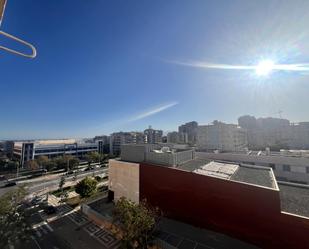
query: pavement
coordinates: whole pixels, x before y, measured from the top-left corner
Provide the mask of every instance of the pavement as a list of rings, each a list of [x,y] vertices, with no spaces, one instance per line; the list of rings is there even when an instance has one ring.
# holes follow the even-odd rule
[[[49,204],[57,207],[57,213],[54,215],[47,215],[41,210],[36,210],[30,218],[30,222],[33,229],[33,234],[29,241],[15,246],[15,249],[90,249],[115,249],[119,247],[120,242],[108,231],[103,227],[97,225],[91,221],[84,215],[80,212],[79,208],[73,209],[69,205],[59,202],[59,199],[51,195],[48,200]]]
[[[157,237],[166,243],[172,246],[171,248],[178,249],[241,249],[258,249],[258,247],[239,240],[226,235],[205,229],[198,228],[185,223],[180,222],[172,219],[162,218],[159,225],[159,233]]]

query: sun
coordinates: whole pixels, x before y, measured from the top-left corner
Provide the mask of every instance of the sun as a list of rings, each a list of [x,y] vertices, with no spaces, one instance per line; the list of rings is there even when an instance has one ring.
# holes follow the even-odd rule
[[[274,68],[274,62],[270,60],[263,60],[262,62],[261,60],[255,68],[256,74],[260,76],[266,76],[270,74]]]

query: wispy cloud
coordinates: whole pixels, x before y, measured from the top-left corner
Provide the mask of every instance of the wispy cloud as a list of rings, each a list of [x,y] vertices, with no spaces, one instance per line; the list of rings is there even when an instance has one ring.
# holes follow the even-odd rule
[[[156,114],[172,107],[178,104],[178,102],[170,102],[172,103],[165,104],[155,108],[147,111],[136,116],[129,119],[128,121],[130,122],[140,120],[145,118]]]
[[[165,62],[179,65],[191,67],[208,69],[235,70],[256,70],[258,66],[259,65],[239,65],[211,63],[207,62],[197,61],[183,61],[169,60],[165,60]],[[275,64],[272,66],[272,70],[285,71],[299,71],[297,72],[309,71],[309,64],[307,63],[303,63],[299,64]]]

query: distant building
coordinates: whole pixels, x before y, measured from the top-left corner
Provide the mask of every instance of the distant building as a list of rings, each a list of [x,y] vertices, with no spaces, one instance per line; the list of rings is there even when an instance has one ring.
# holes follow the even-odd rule
[[[188,143],[192,145],[195,145],[197,141],[197,136],[198,124],[196,121],[192,121],[184,124],[178,127],[178,128],[180,143]]]
[[[167,143],[179,143],[180,141],[179,133],[174,131],[175,132],[169,132],[167,135]]]
[[[309,149],[309,122],[301,122],[299,123],[295,123],[291,124],[291,139],[289,143],[289,148],[294,149]]]
[[[0,149],[3,153],[4,154],[11,158],[13,156],[14,142],[15,141],[2,141],[1,143],[1,147]]]
[[[163,131],[161,130],[156,130],[151,128],[153,127],[149,126],[149,128],[144,131],[144,135],[145,135],[147,139],[146,138],[147,143],[152,144],[157,143],[161,143],[162,141]]]
[[[247,130],[248,141],[248,145],[249,149],[256,150],[264,149],[265,147],[269,147],[274,150],[286,149],[291,148],[307,148],[305,144],[309,145],[309,139],[308,126],[306,129],[306,124],[300,125],[291,125],[289,120],[280,118],[274,118],[270,117],[266,118],[259,118],[257,119],[253,116],[246,115],[238,118],[238,122],[239,126]],[[300,138],[303,134],[304,139]],[[307,142],[304,140],[308,139]]]
[[[86,154],[93,151],[99,151],[99,147],[102,146],[100,142],[94,143],[87,143],[75,140],[76,139],[65,139],[61,140],[45,140],[23,141],[19,141],[14,143],[14,156],[19,158],[22,168],[27,161],[35,159],[40,156],[46,156],[50,158],[61,156],[67,154],[72,155],[78,157],[82,157]]]
[[[95,136],[93,140],[95,142],[103,141],[102,142],[102,149],[99,151],[104,154],[109,154],[110,152],[110,136],[103,135],[101,136]]]
[[[198,126],[197,139],[197,146],[198,150],[207,150],[234,151],[241,151],[247,149],[247,137],[246,130],[236,125],[232,124],[226,124],[218,121],[214,121],[212,125],[206,125]]]
[[[117,132],[110,135],[110,154],[115,155],[119,155],[121,151],[121,145],[126,144],[142,144],[147,142],[147,137],[141,132]]]
[[[162,143],[167,143],[167,136],[162,136]]]

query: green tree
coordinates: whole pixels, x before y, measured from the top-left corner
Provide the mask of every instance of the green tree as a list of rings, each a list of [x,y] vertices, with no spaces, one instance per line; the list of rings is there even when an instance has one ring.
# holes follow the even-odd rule
[[[59,183],[59,188],[63,193],[63,187],[65,183],[65,179],[66,180],[64,176],[62,176]]]
[[[88,153],[85,157],[88,162],[89,166],[90,166],[91,163],[96,163],[100,162],[102,158],[101,154],[100,154],[97,152],[93,151],[93,152]]]
[[[160,215],[159,209],[156,209],[148,205],[145,200],[137,204],[122,197],[116,202],[113,214],[113,220],[115,225],[120,227],[120,232],[122,236],[122,248],[146,248],[152,242],[153,238],[153,234],[156,228]]]
[[[45,166],[44,166],[47,171],[51,171],[56,169],[57,167],[57,163],[53,160],[48,160],[50,161],[46,162]]]
[[[95,179],[88,177],[86,177],[81,181],[76,184],[75,189],[76,193],[77,193],[83,198],[88,197],[92,195],[96,192],[97,186],[97,182]]]
[[[46,166],[50,161],[50,159],[46,156],[39,156],[36,160],[38,164],[40,167],[41,168],[46,168]]]
[[[53,161],[55,164],[57,169],[65,169],[67,167],[67,163],[64,158],[65,157],[60,156],[62,157],[57,157],[53,159]]]
[[[25,190],[21,187],[16,190],[11,191],[0,197],[0,248],[7,248],[9,244],[10,244],[19,240],[23,240],[27,239],[30,235],[30,228],[26,220],[25,210],[21,204],[21,202],[24,198],[26,194]]]
[[[55,162],[57,170],[58,169],[64,169],[71,170],[75,168],[79,165],[79,160],[78,158],[71,155],[63,155],[65,156],[55,158],[53,161]]]
[[[78,158],[76,157],[74,157],[70,159],[68,163],[69,165],[69,169],[72,170],[76,168],[78,167],[76,166],[78,166],[80,162]]]

